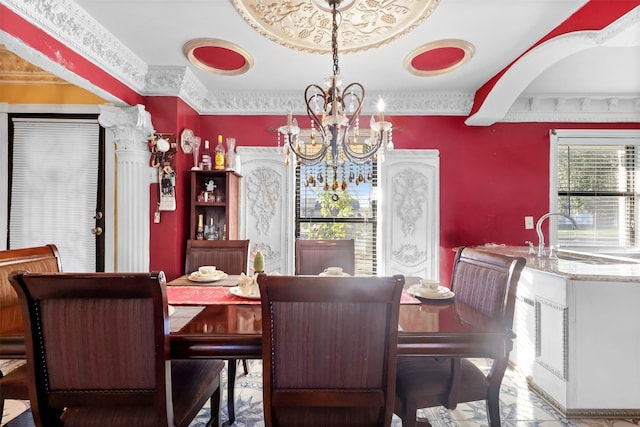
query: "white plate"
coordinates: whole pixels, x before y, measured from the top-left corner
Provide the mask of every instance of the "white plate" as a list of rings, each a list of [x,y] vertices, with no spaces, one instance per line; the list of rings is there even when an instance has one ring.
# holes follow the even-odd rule
[[[407,293],[413,296],[426,299],[432,299],[436,300],[443,299],[449,299],[455,296],[454,292],[449,289],[445,287],[440,286],[436,292],[429,291],[421,287],[421,285],[412,285],[407,289]]]
[[[213,282],[225,279],[228,277],[228,274],[222,272],[211,275],[203,275],[197,272],[195,272],[188,276],[188,280],[196,282],[201,282],[205,283],[209,282]]]
[[[260,299],[260,297],[259,290],[257,294],[254,294],[248,295],[241,292],[239,287],[237,286],[236,286],[234,287],[229,288],[229,290],[233,295],[244,298],[258,300],[256,299]]]
[[[319,272],[319,276],[326,277],[349,277],[352,276],[348,273],[344,272],[338,275],[334,274],[330,274],[325,272],[321,272],[320,274]]]

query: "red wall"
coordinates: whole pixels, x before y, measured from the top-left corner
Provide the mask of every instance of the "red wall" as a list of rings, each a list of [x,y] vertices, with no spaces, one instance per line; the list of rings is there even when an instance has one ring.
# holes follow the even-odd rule
[[[437,149],[440,153],[440,214],[441,280],[445,283],[449,282],[453,256],[452,248],[464,245],[476,245],[492,242],[523,246],[526,240],[538,241],[535,230],[524,230],[524,216],[533,216],[535,220],[549,210],[549,131],[554,128],[561,129],[609,128],[622,129],[638,129],[638,124],[597,124],[519,123],[496,124],[488,127],[470,127],[464,124],[465,117],[388,116],[394,125],[393,139],[396,149]],[[217,134],[235,137],[237,146],[277,146],[276,128],[284,123],[286,116],[276,116],[202,116],[201,121],[201,137],[214,141]],[[309,120],[303,116],[297,116],[298,121],[303,127]]]

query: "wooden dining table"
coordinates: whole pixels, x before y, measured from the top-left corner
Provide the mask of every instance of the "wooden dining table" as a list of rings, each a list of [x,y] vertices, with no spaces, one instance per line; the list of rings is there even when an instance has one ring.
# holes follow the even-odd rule
[[[225,280],[209,283],[194,282],[183,276],[168,283],[167,292],[170,308],[170,345],[171,357],[177,359],[261,359],[261,309],[259,299],[249,299],[232,294],[231,290],[237,283],[238,276],[228,276]],[[402,298],[399,314],[398,354],[461,357],[502,357],[510,351],[514,334],[508,329],[467,305],[457,302],[455,298],[443,300],[417,300],[405,293]],[[24,358],[25,354],[19,309],[0,307],[0,358]],[[368,325],[362,325],[362,330],[365,334]]]
[[[261,310],[259,299],[242,298],[231,293],[231,288],[237,284],[237,276],[230,276],[226,279],[208,284],[195,283],[183,276],[168,283],[168,301],[179,313],[180,307],[189,306],[203,307],[200,311],[178,328],[170,333],[171,358],[261,359]],[[422,355],[460,357],[504,357],[511,349],[514,336],[512,331],[465,304],[457,302],[455,298],[440,300],[415,299],[404,292],[401,300],[399,320],[398,355]],[[362,329],[365,334],[368,325],[363,325]]]

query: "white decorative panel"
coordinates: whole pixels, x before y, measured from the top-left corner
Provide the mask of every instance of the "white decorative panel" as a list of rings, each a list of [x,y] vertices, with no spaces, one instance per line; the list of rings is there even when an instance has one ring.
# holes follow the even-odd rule
[[[240,239],[250,239],[251,254],[258,250],[263,253],[266,272],[277,272],[281,274],[293,274],[294,244],[295,168],[284,164],[284,155],[277,148],[257,147],[237,147],[240,172],[243,177],[241,181],[240,206]]]
[[[384,275],[401,274],[439,280],[439,152],[435,150],[394,150],[385,153],[385,161],[381,164],[379,206],[380,211],[379,270]]]

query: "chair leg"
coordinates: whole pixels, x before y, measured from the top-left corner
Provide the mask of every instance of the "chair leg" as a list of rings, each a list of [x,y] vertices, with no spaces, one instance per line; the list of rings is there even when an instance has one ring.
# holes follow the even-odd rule
[[[420,426],[425,427],[431,427],[430,423],[418,423],[417,418],[417,402],[404,401],[396,396],[396,400],[394,413],[400,417],[402,422],[402,427],[416,427]]]
[[[227,383],[228,387],[227,401],[228,413],[228,425],[234,424],[235,420],[235,393],[234,395],[236,374],[237,359],[232,359],[228,361],[228,379]]]
[[[250,370],[248,361],[247,359],[243,359],[242,362],[243,364],[244,374],[247,375],[249,374],[249,370]]]
[[[211,414],[209,422],[206,425],[206,427],[221,427],[220,410],[221,394],[219,378],[218,379],[218,386],[213,394],[210,398],[210,412]]]
[[[487,415],[490,427],[500,427],[501,425],[500,413],[499,400],[499,395],[500,389],[496,388],[490,387],[488,391],[488,395],[486,401]]]

